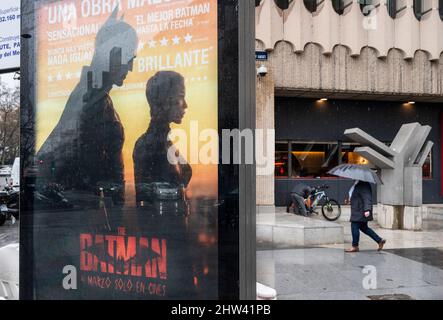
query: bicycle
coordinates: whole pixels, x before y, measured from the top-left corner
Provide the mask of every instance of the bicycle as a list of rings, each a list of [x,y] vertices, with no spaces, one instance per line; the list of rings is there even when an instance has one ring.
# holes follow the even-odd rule
[[[322,186],[318,186],[314,187],[309,197],[305,202],[308,212],[317,214],[319,213],[315,210],[322,201],[321,211],[322,209],[322,214],[326,220],[330,221],[334,221],[338,220],[341,214],[341,206],[336,200],[329,198],[325,191],[330,186],[324,185]]]
[[[321,210],[324,218],[329,221],[334,221],[338,220],[341,214],[341,206],[336,200],[329,198],[325,191],[330,186],[325,185],[321,186],[317,186],[313,188],[309,195],[305,200],[306,211],[310,214],[314,213],[318,215],[318,213],[316,210],[319,204],[322,203]],[[297,208],[297,205],[293,203],[294,209],[296,209],[300,212],[301,211],[299,207]]]

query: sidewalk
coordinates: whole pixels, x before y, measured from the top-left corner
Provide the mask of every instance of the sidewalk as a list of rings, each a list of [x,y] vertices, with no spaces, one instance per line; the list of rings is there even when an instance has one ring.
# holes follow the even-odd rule
[[[344,227],[344,244],[326,245],[296,249],[272,250],[257,251],[257,281],[277,290],[278,299],[289,299],[294,300],[309,299],[355,299],[359,300],[376,299],[443,299],[443,220],[425,220],[424,225],[424,231],[417,232],[411,231],[389,230],[379,228],[376,222],[371,222],[370,226],[382,237],[388,240],[383,252],[376,252],[377,244],[362,233],[360,245],[361,253],[345,254],[343,249],[351,245],[350,223],[345,221],[338,222]],[[363,272],[366,266],[375,266],[376,289],[365,289],[362,282],[369,274]],[[322,219],[321,216],[314,219]]]
[[[19,220],[12,226],[11,221],[7,221],[4,225],[0,226],[0,300],[14,300],[18,299],[19,287],[18,289],[19,275]]]

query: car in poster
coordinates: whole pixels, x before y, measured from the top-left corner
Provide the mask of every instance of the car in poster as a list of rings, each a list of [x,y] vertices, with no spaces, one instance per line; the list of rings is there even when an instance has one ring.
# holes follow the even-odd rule
[[[179,200],[183,198],[183,192],[181,187],[167,182],[153,182],[151,183],[141,183],[137,185],[138,190],[140,190],[140,194],[142,194],[142,199],[137,199],[140,200]]]

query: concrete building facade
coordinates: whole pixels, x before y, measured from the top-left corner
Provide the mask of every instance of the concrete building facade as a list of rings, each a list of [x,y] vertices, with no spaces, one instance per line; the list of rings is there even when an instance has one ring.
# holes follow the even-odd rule
[[[257,68],[264,64],[268,70],[267,76],[257,76],[257,107],[256,122],[257,128],[276,129],[274,157],[276,169],[273,175],[257,176],[257,214],[273,210],[274,206],[282,206],[285,202],[285,194],[301,179],[311,185],[330,184],[332,196],[342,203],[349,187],[350,181],[329,177],[325,173],[326,169],[338,163],[363,163],[364,159],[356,157],[352,150],[356,147],[342,134],[346,128],[360,127],[389,146],[402,123],[416,122],[433,127],[429,136],[435,144],[423,171],[423,202],[428,203],[443,203],[441,171],[443,167],[442,159],[443,115],[443,0],[429,0],[256,0],[256,51],[268,51],[267,61],[257,61]]]

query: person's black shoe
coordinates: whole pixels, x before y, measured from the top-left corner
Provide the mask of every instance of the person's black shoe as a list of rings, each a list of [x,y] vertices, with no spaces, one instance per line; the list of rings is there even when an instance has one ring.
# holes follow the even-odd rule
[[[289,207],[286,207],[286,212],[289,213],[290,213]]]

